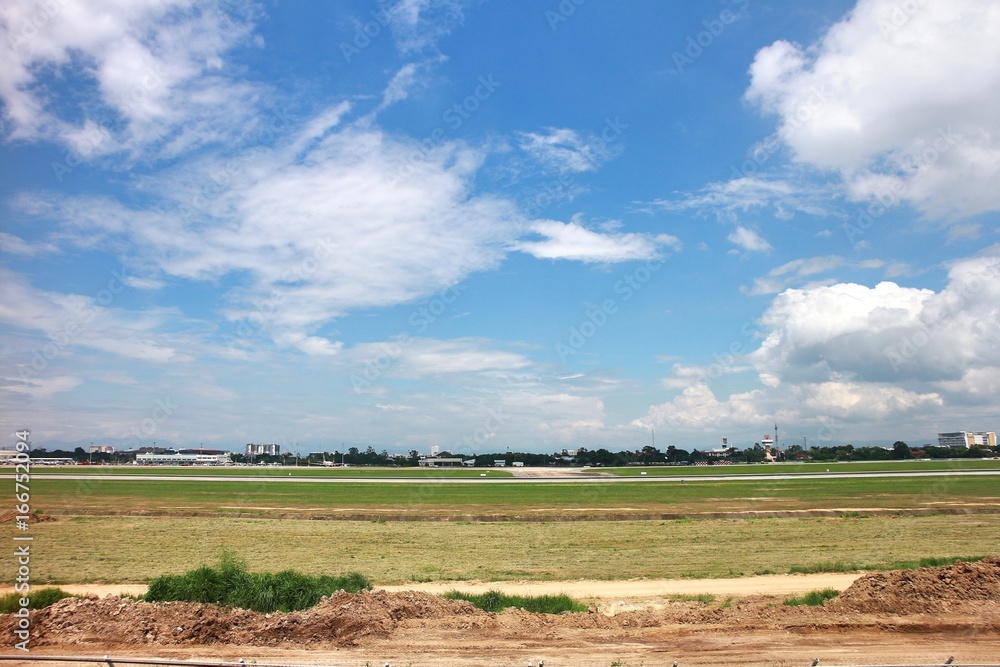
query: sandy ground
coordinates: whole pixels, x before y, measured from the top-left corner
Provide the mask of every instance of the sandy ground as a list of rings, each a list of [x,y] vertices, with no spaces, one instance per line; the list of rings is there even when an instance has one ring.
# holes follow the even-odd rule
[[[708,579],[650,579],[619,581],[596,581],[590,580],[531,582],[524,581],[506,582],[484,582],[472,581],[413,583],[397,586],[384,586],[378,587],[391,592],[410,590],[440,594],[453,590],[475,593],[481,593],[494,589],[513,595],[533,595],[564,594],[583,600],[603,600],[621,598],[652,598],[660,596],[710,594],[721,596],[744,596],[757,594],[776,595],[789,595],[827,588],[845,591],[861,574],[839,574],[808,575],[773,575],[738,578]]]
[[[738,578],[708,579],[650,579],[615,581],[600,581],[588,580],[535,582],[531,581],[495,582],[467,581],[444,581],[375,587],[389,592],[412,591],[441,594],[454,590],[475,593],[497,590],[512,595],[531,595],[564,594],[585,601],[597,601],[620,599],[648,599],[664,596],[710,594],[719,596],[776,595],[797,594],[825,588],[844,590],[862,575],[858,573],[839,574],[773,575]],[[75,595],[144,595],[147,586],[140,584],[82,584],[78,585],[58,585],[62,589]],[[0,588],[0,595],[12,592],[12,587]]]

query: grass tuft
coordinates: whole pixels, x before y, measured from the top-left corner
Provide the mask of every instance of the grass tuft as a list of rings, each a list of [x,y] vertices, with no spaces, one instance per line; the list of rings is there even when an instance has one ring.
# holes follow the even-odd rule
[[[800,597],[790,597],[785,599],[783,603],[786,606],[822,606],[826,600],[835,598],[839,595],[839,591],[831,588],[827,588],[810,592]]]
[[[0,613],[13,613],[21,609],[20,598],[27,597],[29,601],[28,608],[32,610],[37,610],[45,608],[67,597],[77,597],[58,588],[43,588],[30,593],[26,596],[19,593],[11,593],[0,597]]]
[[[885,563],[864,564],[836,562],[825,562],[802,566],[791,566],[788,572],[792,574],[805,574],[871,571],[886,571],[891,570],[914,569],[922,567],[938,567],[951,565],[958,561],[969,562],[979,562],[988,556],[950,556],[948,557],[927,557],[916,560],[897,561]]]
[[[357,572],[338,577],[325,575],[316,577],[289,570],[276,573],[253,573],[248,571],[245,563],[226,553],[217,568],[204,566],[180,575],[165,575],[152,580],[143,599],[148,602],[184,601],[217,604],[222,606],[249,609],[259,612],[296,611],[314,606],[323,597],[340,590],[353,593],[371,589],[371,581]]]
[[[566,595],[518,596],[507,595],[497,590],[491,590],[483,594],[474,594],[457,591],[450,591],[444,595],[447,599],[468,601],[481,610],[493,613],[497,613],[511,607],[519,608],[529,612],[549,614],[558,614],[568,612],[583,612],[588,610],[587,605],[576,602]]]

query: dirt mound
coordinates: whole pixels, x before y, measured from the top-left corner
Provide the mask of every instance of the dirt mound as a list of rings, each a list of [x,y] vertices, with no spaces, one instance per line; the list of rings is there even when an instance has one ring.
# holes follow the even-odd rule
[[[950,566],[870,574],[860,578],[827,606],[837,611],[906,614],[943,612],[949,610],[959,603],[974,601],[1000,602],[1000,557],[994,557],[972,563],[958,562]]]
[[[66,599],[33,614],[33,645],[100,643],[139,644],[231,644],[264,646],[285,643],[331,643],[343,646],[354,644],[365,636],[389,636],[401,621],[414,618],[426,619],[483,614],[467,602],[450,600],[421,593],[390,593],[379,592],[352,594],[341,592],[324,599],[313,608],[300,612],[264,614],[238,609],[228,609],[214,605],[181,602],[151,603],[111,597],[102,598]],[[13,619],[10,615],[0,618],[0,632],[11,633]]]

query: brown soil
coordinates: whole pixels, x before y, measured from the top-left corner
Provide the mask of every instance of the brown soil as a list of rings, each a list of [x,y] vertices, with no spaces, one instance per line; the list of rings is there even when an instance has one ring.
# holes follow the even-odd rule
[[[947,612],[967,602],[996,604],[1000,599],[1000,557],[992,557],[979,562],[970,563],[958,562],[951,566],[870,574],[859,579],[831,603],[831,607],[840,611],[907,614]]]
[[[1000,654],[1000,557],[975,563],[862,576],[836,599],[821,607],[785,607],[780,597],[756,595],[712,603],[674,602],[665,597],[604,604],[585,613],[550,616],[511,610],[498,614],[484,613],[467,604],[420,592],[337,593],[306,612],[264,614],[193,603],[152,604],[117,598],[67,599],[32,615],[31,646],[40,653],[63,655],[154,655],[168,657],[233,659],[254,656],[260,662],[308,661],[347,664],[388,661],[418,665],[497,665],[544,659],[548,665],[606,665],[618,659],[627,664],[661,664],[776,665],[805,665],[818,656],[827,664],[868,664],[902,662],[940,662],[954,654],[958,663],[995,662]],[[15,618],[0,615],[0,635],[11,637]]]

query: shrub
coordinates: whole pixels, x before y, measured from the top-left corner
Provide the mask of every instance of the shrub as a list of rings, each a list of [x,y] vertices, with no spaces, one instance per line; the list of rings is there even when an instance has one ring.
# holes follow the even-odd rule
[[[588,607],[581,603],[576,602],[566,595],[516,596],[506,595],[496,590],[491,590],[483,594],[474,594],[457,591],[452,591],[444,595],[447,599],[468,601],[478,608],[485,611],[495,613],[511,607],[519,608],[529,612],[551,614],[557,614],[567,612],[581,612],[586,611]]]
[[[340,590],[354,593],[371,588],[370,580],[358,573],[350,573],[344,576],[310,576],[291,570],[274,573],[252,573],[247,571],[246,564],[229,555],[224,555],[217,568],[203,566],[181,575],[165,575],[152,580],[143,599],[149,602],[182,601],[217,604],[222,606],[244,608],[260,612],[295,611],[313,607],[323,597]]]
[[[20,593],[11,593],[0,597],[0,613],[13,613],[17,611],[21,608],[20,601],[22,597],[27,597],[29,601],[28,608],[32,610],[36,610],[45,608],[64,598],[71,597],[77,597],[58,588],[43,588],[30,593],[25,596]]]
[[[790,597],[785,599],[783,604],[787,606],[822,606],[826,600],[835,598],[839,595],[839,591],[829,588],[810,592],[801,597]]]

